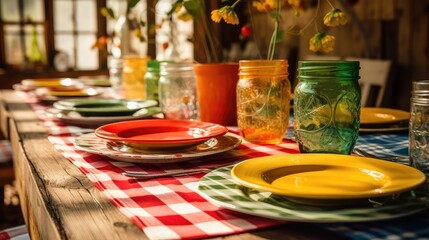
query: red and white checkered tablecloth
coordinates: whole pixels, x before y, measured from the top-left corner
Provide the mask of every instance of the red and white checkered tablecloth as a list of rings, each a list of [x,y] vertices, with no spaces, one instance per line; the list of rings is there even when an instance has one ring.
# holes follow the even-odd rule
[[[94,184],[102,192],[118,207],[121,212],[127,216],[151,239],[186,239],[203,238],[238,233],[283,224],[284,222],[248,215],[220,208],[212,204],[199,195],[197,191],[199,179],[204,175],[204,173],[187,176],[169,177],[140,181],[121,175],[124,170],[138,170],[150,172],[161,172],[168,169],[192,167],[195,163],[189,162],[165,165],[139,164],[115,161],[103,156],[87,153],[76,149],[73,145],[74,140],[77,135],[92,130],[72,126],[68,126],[46,113],[47,106],[38,104],[36,100],[26,93],[18,92],[16,94],[23,94],[48,130],[48,138],[55,148],[83,172]],[[204,164],[209,167],[231,163],[250,158],[285,153],[299,153],[296,143],[286,141],[278,145],[257,145],[244,141],[241,145],[235,149],[228,152],[206,157]],[[230,132],[237,133],[236,128],[230,128]]]

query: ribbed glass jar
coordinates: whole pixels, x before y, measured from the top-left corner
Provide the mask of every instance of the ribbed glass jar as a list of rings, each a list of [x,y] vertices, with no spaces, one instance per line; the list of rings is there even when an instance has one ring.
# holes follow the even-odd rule
[[[240,131],[245,140],[252,142],[266,144],[277,144],[281,142],[287,130],[290,114],[290,94],[291,88],[288,76],[288,64],[287,60],[243,60],[239,62],[239,80],[237,84],[237,120]]]
[[[360,66],[358,61],[300,61],[298,64],[298,83],[294,92],[294,129],[296,137],[301,153],[327,153],[350,154],[355,144],[358,137],[360,122],[360,107],[361,91],[358,83]]]
[[[115,58],[113,57],[109,59],[109,80],[113,89],[114,89],[115,93],[119,94],[120,96],[122,93],[122,82],[123,66],[123,62],[124,62],[122,58]]]
[[[162,111],[167,119],[197,119],[196,89],[196,79],[192,63],[176,63],[162,62],[160,65],[159,94],[159,100]]]
[[[426,176],[429,176],[429,80],[424,80],[420,81],[413,81],[413,88],[411,94],[411,108],[410,113],[411,113],[409,125],[409,153],[412,166],[420,170],[426,174]]]

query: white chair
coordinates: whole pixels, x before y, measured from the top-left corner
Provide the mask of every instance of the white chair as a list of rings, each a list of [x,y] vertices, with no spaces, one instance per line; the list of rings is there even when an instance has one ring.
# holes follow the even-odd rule
[[[390,69],[392,64],[391,60],[378,60],[374,59],[354,58],[347,58],[344,60],[353,61],[360,61],[360,78],[359,83],[361,87],[361,92],[362,96],[361,101],[361,106],[363,107],[369,104],[368,100],[369,100],[371,89],[373,87],[379,87],[377,94],[376,93],[375,107],[380,107],[383,99],[387,83],[389,76]]]
[[[333,60],[341,60],[341,57],[339,56],[322,55],[321,55],[307,55],[303,57],[303,60],[314,60],[318,61]]]

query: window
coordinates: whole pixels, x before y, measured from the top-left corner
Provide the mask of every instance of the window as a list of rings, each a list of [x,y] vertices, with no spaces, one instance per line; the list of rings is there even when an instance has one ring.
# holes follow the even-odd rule
[[[69,61],[69,66],[74,69],[79,70],[96,70],[99,68],[97,51],[91,51],[91,45],[97,40],[97,16],[98,10],[96,1],[92,0],[54,0],[53,4],[54,22],[54,34],[55,50],[67,54]]]
[[[103,58],[98,51],[92,51],[91,46],[96,40],[104,20],[99,13],[100,6],[96,4],[101,1],[91,0],[0,0],[0,34],[0,59],[0,68],[4,68],[7,71],[22,71],[27,72],[51,70],[55,71],[54,59],[56,54],[59,53],[66,57],[67,65],[66,70],[96,71],[104,67],[99,63],[103,62]]]
[[[45,21],[44,5],[42,0],[2,0],[0,6],[1,21],[0,24],[0,35],[4,37],[0,39],[0,42],[2,46],[0,61],[1,65],[5,65],[7,69],[11,69],[22,70],[36,68],[43,68],[46,64],[46,40],[45,36],[46,30],[44,25]]]
[[[113,54],[114,42],[107,47],[107,51],[102,51],[92,48],[100,36],[107,36],[113,39],[118,38],[120,17],[126,16],[127,11],[127,0],[0,0],[0,73],[32,73],[37,72],[49,74],[65,71],[69,72],[74,71],[97,72],[107,70],[107,58]],[[136,19],[145,23],[142,34],[147,42],[142,43],[133,34],[129,35],[130,47],[137,49],[136,53],[140,55],[150,54],[154,59],[157,51],[159,60],[170,59],[172,54],[177,51],[181,60],[193,58],[193,45],[190,41],[193,34],[193,21],[188,22],[176,21],[165,24],[165,15],[171,8],[173,0],[141,0],[131,12]],[[116,19],[105,18],[100,12],[101,7],[110,7],[115,13]],[[59,54],[66,63],[66,67],[62,69],[58,68],[56,58]],[[156,34],[148,36],[149,29],[154,29],[155,23],[162,26],[162,29],[157,29]],[[124,48],[123,41],[116,45]],[[172,30],[176,35],[171,36]],[[148,13],[150,18],[148,25]]]

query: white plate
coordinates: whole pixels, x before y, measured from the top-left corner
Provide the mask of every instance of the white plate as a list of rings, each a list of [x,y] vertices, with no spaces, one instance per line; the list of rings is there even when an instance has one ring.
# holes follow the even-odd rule
[[[201,144],[190,150],[179,150],[176,152],[145,151],[137,151],[123,145],[107,145],[111,141],[99,138],[93,133],[78,136],[73,144],[80,150],[108,157],[119,161],[139,163],[173,163],[187,161],[201,157],[225,152],[233,149],[241,144],[242,139],[230,133],[217,137],[216,138],[217,142],[215,146],[207,147],[207,144]]]

